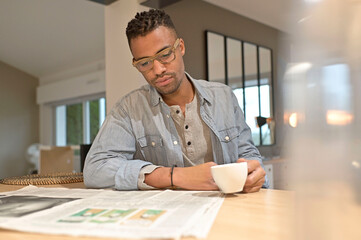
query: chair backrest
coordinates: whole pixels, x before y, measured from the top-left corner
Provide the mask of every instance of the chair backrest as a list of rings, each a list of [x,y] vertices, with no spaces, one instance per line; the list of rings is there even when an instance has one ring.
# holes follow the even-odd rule
[[[40,148],[39,163],[39,174],[47,174],[63,172],[65,173],[68,172],[73,172],[74,167],[73,166],[73,162],[74,154],[73,149],[69,146],[64,147],[52,146],[41,146]]]
[[[80,158],[81,168],[81,172],[83,172],[84,165],[87,154],[90,149],[91,145],[92,144],[80,144]]]

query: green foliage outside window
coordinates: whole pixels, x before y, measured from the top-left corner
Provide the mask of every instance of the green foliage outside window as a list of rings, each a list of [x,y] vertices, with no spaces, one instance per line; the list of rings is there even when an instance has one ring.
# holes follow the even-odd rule
[[[66,131],[67,145],[76,145],[83,142],[83,120],[82,105],[80,102],[79,104],[69,105],[66,108],[66,127],[67,125]]]
[[[96,100],[89,101],[90,115],[90,140],[92,143],[97,134],[99,130],[99,101],[98,99]]]
[[[91,143],[93,142],[99,130],[101,124],[105,117],[105,99],[103,98],[93,100],[89,100],[74,104],[66,105],[60,105],[56,107],[56,126],[59,131],[59,133],[57,129],[56,143],[61,146],[64,145],[75,145]],[[83,131],[86,129],[86,132]]]

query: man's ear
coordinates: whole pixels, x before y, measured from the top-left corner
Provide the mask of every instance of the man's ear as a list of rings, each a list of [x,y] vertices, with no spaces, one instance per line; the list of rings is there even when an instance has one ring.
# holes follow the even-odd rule
[[[179,49],[180,47],[180,49],[183,57],[185,54],[185,46],[184,42],[182,38],[180,38]]]

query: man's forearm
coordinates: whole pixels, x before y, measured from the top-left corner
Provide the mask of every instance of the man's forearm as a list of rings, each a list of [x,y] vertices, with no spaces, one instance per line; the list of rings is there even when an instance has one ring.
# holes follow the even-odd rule
[[[157,188],[166,188],[171,186],[171,168],[167,167],[159,167],[150,173],[145,175],[145,179],[144,182],[148,185]]]
[[[184,189],[193,190],[218,190],[217,184],[216,186],[211,175],[210,167],[216,165],[213,161],[196,166],[190,167],[178,167],[174,168],[173,177],[173,182],[174,186]],[[149,174],[145,174],[145,183],[151,186],[158,188],[166,188],[171,186],[171,168],[167,167],[159,167]]]

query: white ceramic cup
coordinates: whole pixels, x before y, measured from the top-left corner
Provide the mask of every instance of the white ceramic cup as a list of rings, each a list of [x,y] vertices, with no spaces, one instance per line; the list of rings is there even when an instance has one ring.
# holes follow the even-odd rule
[[[215,182],[222,192],[226,193],[234,193],[242,191],[248,174],[247,163],[248,162],[243,162],[239,163],[234,163],[212,166],[211,169],[211,173],[213,178]]]

